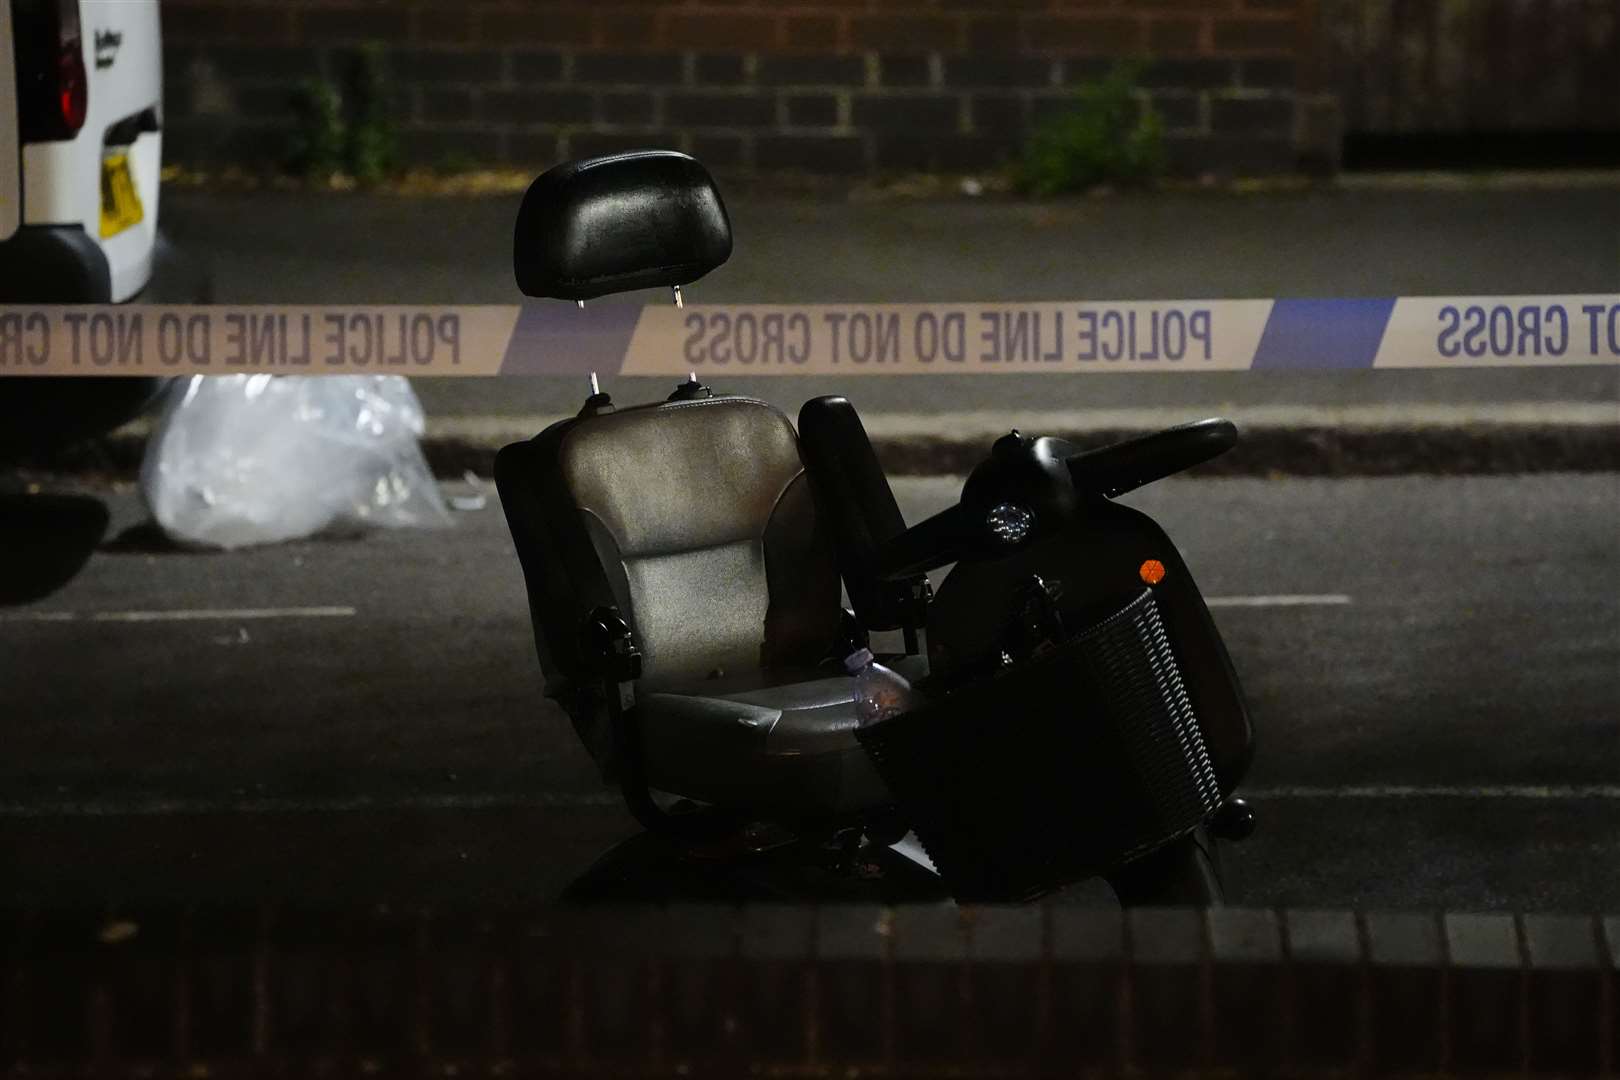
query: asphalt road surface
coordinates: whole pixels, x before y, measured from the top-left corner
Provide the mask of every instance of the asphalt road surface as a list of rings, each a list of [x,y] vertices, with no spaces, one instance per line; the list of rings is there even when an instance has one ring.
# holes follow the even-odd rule
[[[80,576],[48,601],[0,612],[0,901],[422,898],[451,902],[521,902],[548,899],[634,825],[596,778],[561,714],[542,700],[520,574],[493,491],[486,509],[459,514],[456,529],[298,543],[229,555],[161,551],[131,535],[97,554]],[[1176,536],[1212,607],[1251,697],[1261,748],[1247,787],[1262,819],[1256,836],[1227,855],[1234,899],[1244,904],[1620,911],[1620,559],[1620,477],[1538,477],[1166,481],[1131,498]],[[897,488],[910,521],[955,498],[955,480],[903,480]],[[143,519],[137,498],[112,492],[116,535]],[[1075,891],[1080,901],[1107,898],[1096,888]]]
[[[1613,190],[1373,191],[1243,194],[1174,194],[1036,203],[956,200],[869,202],[737,195],[729,200],[736,244],[732,261],[685,291],[692,302],[741,303],[923,302],[1618,293],[1620,201]],[[510,304],[522,301],[510,269],[517,198],[431,199],[267,193],[220,195],[175,190],[164,194],[163,223],[184,249],[210,263],[219,302],[306,304]],[[859,380],[862,411],[934,414],[962,410],[1168,408],[1246,418],[1248,407],[1620,400],[1620,368],[1513,370],[1133,374],[1063,378],[1048,375],[952,376]],[[511,416],[572,413],[585,392],[578,377],[417,380],[417,389],[431,415]],[[763,397],[792,413],[811,395],[858,392],[848,379],[727,378],[724,390]],[[623,401],[656,400],[668,392],[668,379],[610,379],[609,389]]]

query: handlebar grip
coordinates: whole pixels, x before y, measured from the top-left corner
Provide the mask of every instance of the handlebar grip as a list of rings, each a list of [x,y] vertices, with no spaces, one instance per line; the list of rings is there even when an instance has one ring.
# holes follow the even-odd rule
[[[1236,427],[1230,420],[1211,418],[1175,427],[1076,455],[1066,460],[1077,490],[1112,498],[1212,459],[1232,448],[1239,441]]]

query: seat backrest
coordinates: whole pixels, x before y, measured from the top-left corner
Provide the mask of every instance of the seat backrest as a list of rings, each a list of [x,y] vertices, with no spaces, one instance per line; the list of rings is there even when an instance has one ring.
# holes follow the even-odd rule
[[[839,630],[839,583],[829,543],[820,529],[794,430],[785,416],[761,401],[716,397],[618,410],[562,421],[530,441],[503,448],[496,462],[497,482],[524,569],[540,659],[548,684],[582,678],[580,642],[585,617],[597,606],[615,605],[631,626],[643,656],[642,690],[669,689],[715,679],[772,682],[770,670],[813,666],[835,641]]]

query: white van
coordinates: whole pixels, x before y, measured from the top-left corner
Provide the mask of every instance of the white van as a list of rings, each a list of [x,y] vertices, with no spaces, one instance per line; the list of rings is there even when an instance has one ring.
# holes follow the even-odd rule
[[[0,27],[7,30],[12,47],[0,50],[0,87],[15,88],[12,108],[0,108],[0,299],[51,302],[123,302],[138,295],[151,277],[157,225],[162,133],[162,72],[158,0],[0,0]]]
[[[155,269],[169,260],[158,227],[163,117],[159,0],[0,0],[0,303],[119,303],[152,296]],[[104,431],[138,413],[161,387],[160,379],[72,379],[0,377],[0,450],[30,449]],[[160,297],[177,302],[204,299],[196,294]]]

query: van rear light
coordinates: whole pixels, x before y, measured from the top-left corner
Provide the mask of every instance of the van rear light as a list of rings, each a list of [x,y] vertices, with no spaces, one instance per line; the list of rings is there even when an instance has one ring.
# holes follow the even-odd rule
[[[78,0],[16,0],[14,7],[21,136],[24,142],[69,140],[77,136],[85,121],[88,109],[88,81],[84,62]]]

